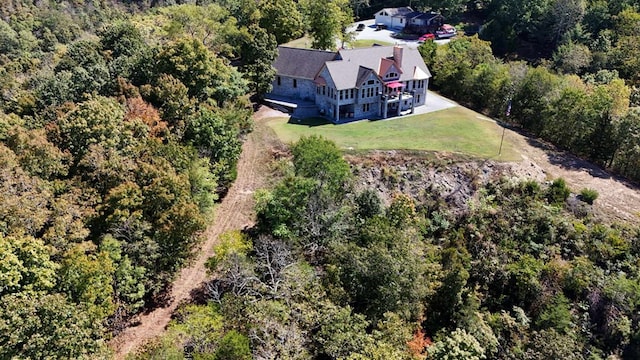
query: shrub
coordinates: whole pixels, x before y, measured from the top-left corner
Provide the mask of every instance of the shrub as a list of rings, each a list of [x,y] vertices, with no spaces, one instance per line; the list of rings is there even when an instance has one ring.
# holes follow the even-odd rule
[[[580,193],[580,199],[585,202],[591,205],[592,205],[594,201],[598,198],[599,194],[595,189],[585,188],[583,188]]]
[[[564,203],[569,196],[571,192],[563,178],[559,178],[555,180],[547,190],[547,199],[550,204],[554,204],[558,205]]]

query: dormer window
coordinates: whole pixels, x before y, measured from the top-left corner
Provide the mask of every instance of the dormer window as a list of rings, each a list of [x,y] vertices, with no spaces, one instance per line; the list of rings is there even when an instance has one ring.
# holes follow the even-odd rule
[[[385,79],[396,78],[398,77],[398,73],[394,72],[390,72],[385,75]]]

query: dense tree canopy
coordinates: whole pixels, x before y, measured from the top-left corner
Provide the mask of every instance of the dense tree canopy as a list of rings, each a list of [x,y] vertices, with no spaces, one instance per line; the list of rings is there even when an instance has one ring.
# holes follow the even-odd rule
[[[247,98],[250,81],[270,82],[271,71],[263,65],[271,59],[276,44],[269,37],[252,52],[241,53],[250,31],[236,27],[236,20],[219,5],[162,7],[156,11],[137,12],[137,4],[114,1],[89,2],[45,1],[35,6],[32,2],[18,0],[0,3],[0,188],[0,303],[0,358],[97,358],[105,356],[105,341],[133,315],[158,303],[176,271],[189,259],[217,199],[234,178],[242,135],[251,129]],[[245,353],[242,335],[224,333],[221,354]],[[241,58],[247,69],[245,74],[229,63]],[[255,73],[265,70],[258,80]]]
[[[268,0],[137,1],[129,0],[12,0],[0,2],[0,358],[108,358],[105,342],[137,313],[162,304],[166,290],[177,270],[190,259],[217,201],[235,179],[242,138],[252,128],[249,98],[270,91],[277,45],[308,34],[315,49],[336,49],[354,15],[364,19],[382,7],[407,6],[401,1],[324,0],[320,1]],[[576,197],[561,178],[545,184],[504,177],[477,185],[464,210],[444,201],[436,186],[412,193],[383,195],[384,175],[376,188],[356,179],[364,164],[348,164],[335,144],[316,136],[291,145],[291,157],[280,161],[278,182],[256,194],[256,226],[244,233],[232,232],[222,236],[208,267],[213,277],[200,294],[203,304],[181,305],[165,336],[150,344],[141,358],[282,359],[552,359],[637,358],[640,351],[640,279],[638,275],[638,229],[626,224],[604,224],[590,214],[586,191]],[[479,37],[460,37],[443,46],[428,41],[419,49],[434,75],[433,84],[441,93],[510,123],[632,179],[640,179],[639,2],[634,0],[493,0],[469,2],[446,0],[410,2],[415,9],[442,11],[451,23],[483,22]]]
[[[249,348],[253,358],[419,359],[545,359],[549,358],[602,359],[613,353],[632,359],[637,350],[638,279],[635,273],[637,228],[623,225],[606,226],[568,200],[571,192],[562,178],[548,185],[510,177],[492,179],[477,187],[470,206],[461,212],[456,205],[437,200],[440,192],[436,187],[406,194],[397,194],[382,205],[378,189],[397,186],[381,180],[373,188],[355,189],[352,175],[343,176],[346,163],[329,141],[318,137],[304,138],[292,145],[291,169],[284,169],[282,181],[258,196],[258,225],[246,234],[235,232],[224,235],[208,265],[214,275],[207,287],[207,305],[185,307],[191,316],[179,318],[164,338],[153,344],[141,358],[161,353],[173,353],[180,358],[193,354],[215,356],[225,336],[239,336],[233,351],[241,352]],[[388,167],[415,175],[415,170],[426,165],[423,158]],[[367,173],[370,163],[352,164],[353,173]],[[336,176],[343,184],[338,192],[325,176]],[[327,159],[327,166],[320,166],[318,159]]]

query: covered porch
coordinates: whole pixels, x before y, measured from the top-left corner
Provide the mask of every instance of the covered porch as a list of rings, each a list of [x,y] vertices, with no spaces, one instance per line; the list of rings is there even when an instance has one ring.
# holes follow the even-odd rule
[[[396,81],[385,83],[385,92],[382,96],[382,118],[386,118],[390,116],[399,116],[405,114],[410,114],[414,113],[415,106],[414,95],[414,91],[409,91],[411,92],[404,91],[405,86],[402,82]]]

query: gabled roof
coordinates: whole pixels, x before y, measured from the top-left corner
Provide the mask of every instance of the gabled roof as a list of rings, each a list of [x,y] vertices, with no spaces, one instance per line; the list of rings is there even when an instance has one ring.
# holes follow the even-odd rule
[[[362,66],[354,62],[337,60],[338,61],[330,61],[326,63],[326,66],[337,90],[347,89],[356,87],[358,80],[363,74],[361,71]]]
[[[337,53],[333,52],[319,50],[294,48],[278,46],[278,56],[273,65],[278,75],[308,79],[313,80],[326,62],[336,59]]]
[[[380,11],[384,11],[391,16],[403,16],[414,11],[411,7],[399,7],[397,8],[385,8]]]
[[[388,64],[387,69],[392,65],[396,65],[393,59],[393,46],[373,46],[366,48],[340,50],[338,53],[338,60],[327,62],[327,68],[331,77],[334,81],[338,90],[353,88],[358,86],[355,81],[355,76],[358,72],[359,67],[378,70],[377,75],[382,75],[383,63]],[[399,64],[400,76],[399,81],[418,80],[426,79],[431,77],[431,73],[425,64],[417,49],[412,49],[403,45],[402,50],[402,64]]]
[[[379,75],[382,76],[388,72],[391,67],[395,65],[395,61],[392,59],[387,58],[384,58],[380,59],[380,64],[378,72]],[[398,69],[400,73],[403,70],[399,69]]]
[[[414,68],[413,78],[416,80],[423,80],[427,79],[431,77],[431,74],[427,72],[416,66]]]
[[[354,87],[359,87],[368,79],[371,74],[375,74],[375,72],[371,69],[361,66],[360,65],[357,79],[355,84],[356,86]]]

